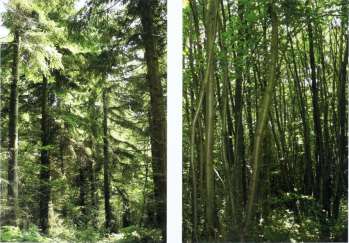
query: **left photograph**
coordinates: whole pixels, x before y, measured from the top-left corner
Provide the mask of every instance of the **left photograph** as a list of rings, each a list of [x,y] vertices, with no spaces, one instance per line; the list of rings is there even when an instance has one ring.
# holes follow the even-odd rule
[[[0,5],[1,18],[0,35],[0,179],[0,241],[33,242],[165,242],[166,238],[166,25],[166,0],[160,0],[45,0],[1,0]]]

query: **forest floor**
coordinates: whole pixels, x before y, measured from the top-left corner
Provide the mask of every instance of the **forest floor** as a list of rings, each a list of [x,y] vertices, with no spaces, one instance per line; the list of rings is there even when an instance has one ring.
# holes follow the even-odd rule
[[[129,227],[120,229],[118,233],[114,233],[106,234],[93,228],[87,228],[79,230],[72,228],[74,227],[60,226],[52,227],[48,236],[41,235],[36,225],[31,225],[26,229],[22,229],[12,226],[2,226],[0,233],[0,242],[45,242],[50,243],[57,242],[61,243],[76,242],[115,242],[120,243],[143,242],[155,242],[160,241],[160,231],[152,229],[148,229],[135,226],[129,226]]]

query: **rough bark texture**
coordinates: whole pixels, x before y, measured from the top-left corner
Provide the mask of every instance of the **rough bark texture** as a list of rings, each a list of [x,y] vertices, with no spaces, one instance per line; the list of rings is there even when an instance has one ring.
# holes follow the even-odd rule
[[[164,96],[161,81],[159,69],[159,50],[157,50],[157,46],[158,40],[155,25],[154,27],[156,10],[159,4],[157,0],[140,0],[139,5],[140,14],[143,30],[142,34],[145,53],[145,58],[147,69],[147,78],[150,96],[150,129],[151,143],[152,163],[154,187],[154,195],[156,206],[156,223],[158,227],[162,229],[163,237],[166,238],[166,136]]]
[[[51,194],[50,185],[50,167],[49,150],[48,145],[49,147],[49,128],[48,93],[48,82],[47,78],[43,75],[43,80],[41,92],[42,92],[41,103],[41,107],[42,117],[41,122],[42,142],[41,157],[40,180],[40,203],[39,201],[40,207],[40,227],[43,233],[47,234],[49,230],[49,210],[50,192]]]
[[[14,35],[13,52],[12,75],[11,91],[10,95],[9,116],[9,144],[8,148],[9,152],[8,169],[8,197],[9,215],[8,213],[9,224],[13,225],[17,224],[18,198],[18,179],[17,175],[18,167],[17,169],[18,139],[18,130],[17,126],[18,114],[18,94],[17,85],[19,77],[19,51],[20,39],[19,32],[15,31]]]

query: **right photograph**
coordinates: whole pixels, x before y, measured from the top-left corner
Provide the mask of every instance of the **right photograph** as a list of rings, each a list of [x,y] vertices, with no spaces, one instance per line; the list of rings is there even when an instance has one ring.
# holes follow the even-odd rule
[[[183,0],[183,196],[183,242],[347,242],[348,228],[348,35],[349,1],[343,0]]]

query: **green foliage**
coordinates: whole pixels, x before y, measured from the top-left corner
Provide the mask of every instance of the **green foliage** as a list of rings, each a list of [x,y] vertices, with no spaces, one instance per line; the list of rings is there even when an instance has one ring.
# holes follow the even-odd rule
[[[147,225],[152,219],[154,185],[152,172],[149,127],[149,109],[150,103],[149,92],[144,92],[148,86],[145,78],[147,70],[143,56],[145,44],[141,42],[141,23],[138,11],[128,15],[136,5],[127,1],[122,1],[112,7],[108,1],[88,1],[79,13],[76,7],[78,0],[9,0],[2,18],[5,28],[9,29],[9,43],[2,46],[1,80],[2,100],[1,109],[4,113],[8,111],[12,74],[13,47],[12,43],[13,36],[19,34],[19,48],[18,115],[18,173],[19,188],[18,203],[19,207],[17,216],[20,228],[3,227],[2,234],[5,239],[12,240],[59,242],[95,242],[102,239],[106,232],[103,190],[103,146],[105,136],[102,123],[103,104],[102,93],[107,88],[109,95],[109,113],[107,131],[109,138],[110,199],[114,232],[127,225]],[[48,238],[43,237],[32,224],[39,225],[42,210],[46,210],[39,201],[43,199],[43,185],[48,185],[50,189],[50,201],[43,204],[49,204],[49,222]],[[1,161],[7,161],[8,131],[8,114],[1,116],[0,128],[4,139],[1,140]],[[0,171],[0,184],[5,190],[0,197],[1,207],[5,213],[10,210],[7,206],[7,168]],[[48,122],[43,126],[43,75],[48,79],[46,105]],[[139,237],[157,239],[159,232],[141,228],[137,230]],[[163,38],[165,26],[162,19],[156,18],[156,30]],[[49,166],[42,166],[43,151],[48,151]],[[160,57],[159,74],[163,76],[165,68]],[[49,168],[49,179],[42,179],[44,168]],[[43,133],[49,141],[44,146]],[[126,236],[135,239],[130,232]]]
[[[20,47],[23,54],[25,56],[24,61],[27,65],[22,66],[26,69],[27,76],[32,80],[35,80],[43,74],[47,76],[49,75],[50,70],[63,68],[62,61],[61,63],[62,54],[58,52],[55,46],[59,41],[62,41],[62,36],[64,29],[58,26],[56,22],[48,18],[47,13],[43,10],[43,6],[39,6],[36,1],[32,1],[10,0],[8,6],[9,10],[4,14],[5,26],[15,31],[19,31],[21,37],[20,40]],[[42,81],[40,77],[38,81]]]
[[[312,196],[305,195],[295,192],[286,192],[288,193],[284,193],[277,197],[271,197],[270,199],[270,203],[273,204],[277,205],[279,204],[283,204],[295,201],[296,202],[301,203],[299,202],[306,203],[313,203],[315,202],[315,198]]]
[[[28,229],[21,230],[17,227],[11,226],[2,226],[0,232],[0,242],[46,242],[48,243],[53,242],[115,242],[119,243],[146,242],[152,243],[161,242],[161,232],[157,229],[145,228],[136,226],[132,226],[120,229],[120,233],[107,234],[104,238],[101,230],[92,227],[88,227],[80,230],[72,225],[59,223],[61,224],[55,225],[51,228],[49,236],[45,237],[40,234],[38,229],[35,225],[31,225]]]
[[[331,227],[332,237],[334,240],[335,241],[344,240],[340,238],[344,237],[343,236],[347,235],[348,225],[348,204],[347,200],[343,200],[340,206],[339,216],[338,219],[333,222],[331,222]]]
[[[90,227],[88,227],[84,229],[79,231],[76,231],[75,236],[76,240],[80,242],[95,242],[99,239],[101,238],[101,233],[96,230],[97,229]]]
[[[210,142],[206,132],[210,130],[207,107],[196,109],[204,83],[205,64],[209,61],[207,53],[208,28],[210,21],[207,8],[207,1],[189,1],[183,12],[183,50],[183,186],[183,238],[189,242],[193,239],[237,241],[242,238],[258,241],[317,241],[346,240],[347,224],[346,210],[341,208],[337,219],[338,206],[346,200],[347,177],[346,173],[347,141],[347,108],[346,103],[347,91],[343,77],[347,78],[347,45],[348,1],[334,0],[313,2],[305,0],[268,1],[229,0],[221,2],[219,12],[219,29],[215,46],[215,57],[214,76],[216,88],[214,103],[216,107],[214,129],[213,155],[215,178],[214,196],[206,197],[211,189],[205,188],[206,177],[213,170],[208,168],[207,154],[211,152],[202,146]],[[207,208],[213,198],[216,214],[215,234],[210,232]],[[268,137],[261,143],[262,157],[254,162],[253,155],[260,136]],[[259,113],[264,107],[268,122],[264,133],[259,131],[262,117]],[[200,121],[195,128],[195,140],[191,141],[193,118],[200,111]],[[276,87],[268,95],[268,84],[271,80],[271,74],[275,75]],[[272,57],[279,56],[273,72]],[[255,188],[257,197],[255,201],[249,194]],[[190,160],[192,147],[195,164]],[[250,225],[248,215],[253,210]]]
[[[36,225],[31,225],[28,230],[22,231],[22,241],[37,242],[43,241],[44,238],[40,235],[39,230]]]
[[[261,237],[266,241],[276,241],[280,242],[299,241],[316,241],[318,240],[320,225],[316,219],[307,217],[303,217],[295,215],[295,213],[289,210],[273,210],[267,224],[263,225],[261,222],[262,228],[262,233]]]
[[[156,243],[161,241],[161,234],[160,230],[140,227],[136,226],[132,226],[120,229],[120,233],[115,233],[109,234],[103,237],[102,231],[92,227],[88,227],[83,229],[76,229],[73,225],[59,224],[60,225],[55,225],[51,228],[49,236],[45,237],[40,234],[38,229],[35,225],[31,225],[27,230],[21,230],[17,227],[11,226],[5,226],[1,227],[0,236],[0,241],[3,242],[74,242],[116,242],[120,243],[143,242],[152,242]]]
[[[136,226],[132,226],[120,229],[120,233],[116,234],[112,234],[108,235],[108,237],[102,241],[100,242],[108,242],[127,243],[137,242],[144,243],[148,243],[153,242],[151,243],[161,242],[161,234],[160,230],[156,229],[145,228]]]
[[[44,237],[40,235],[38,228],[34,225],[30,225],[29,229],[23,230],[21,231],[18,227],[10,226],[2,226],[0,230],[0,241],[5,242],[42,242],[46,239]]]
[[[53,239],[60,239],[69,242],[75,240],[75,234],[76,236],[75,228],[73,225],[66,222],[61,218],[58,215],[54,214],[55,215],[51,218],[50,222],[53,227],[52,226],[49,233],[49,237]]]
[[[8,242],[14,241],[18,241],[20,240],[22,235],[20,230],[18,227],[12,226],[2,226],[0,230],[0,240],[3,241],[10,241]]]

